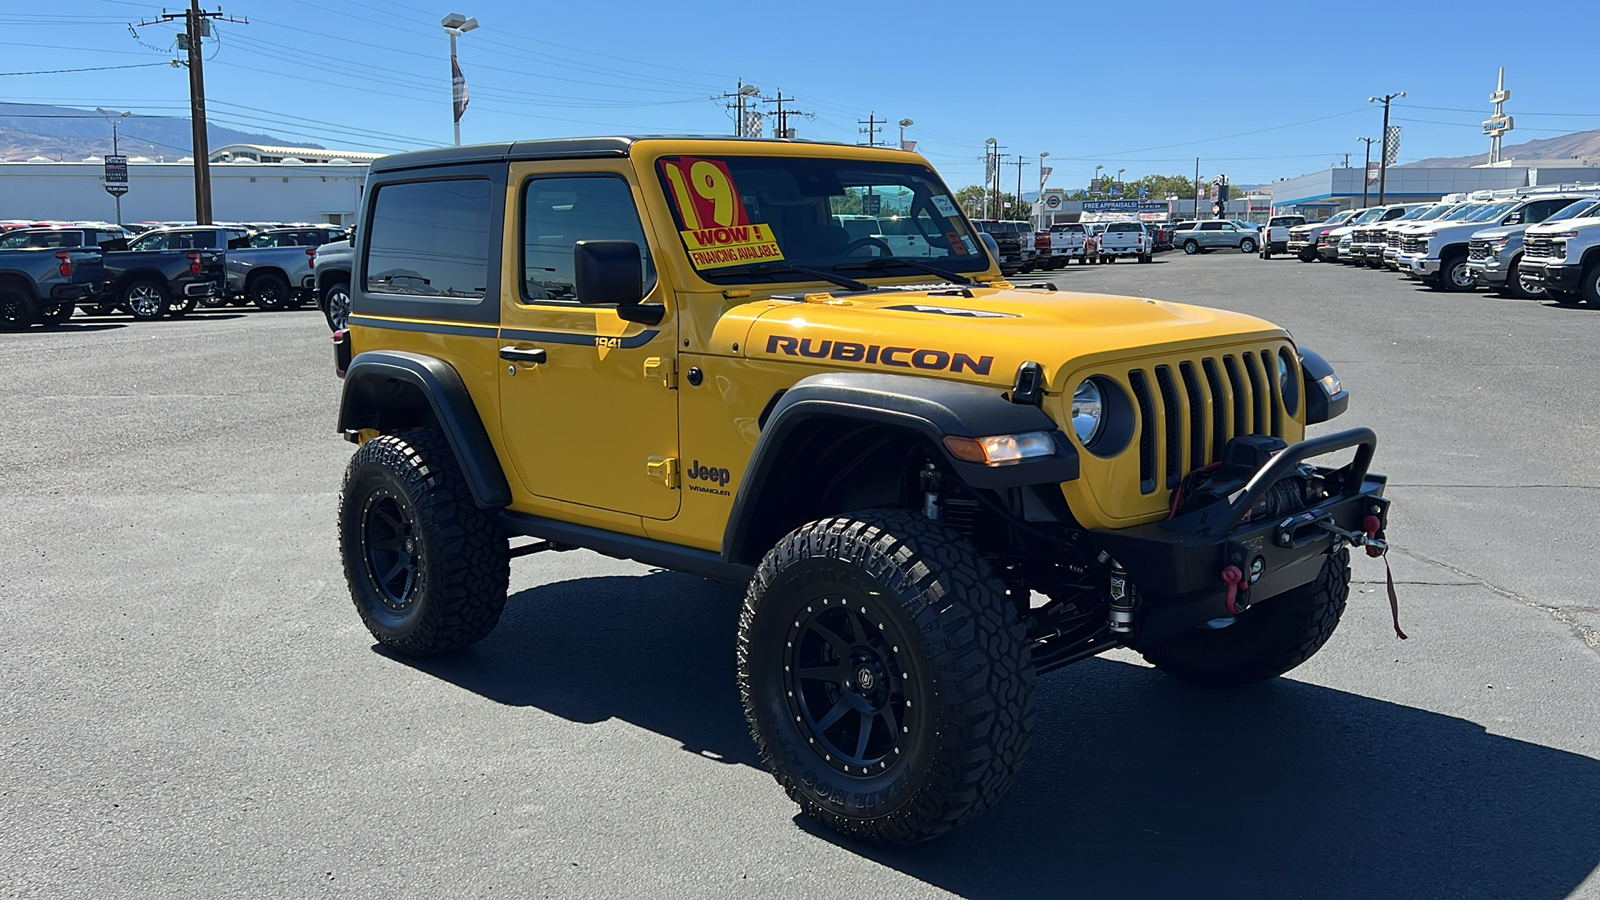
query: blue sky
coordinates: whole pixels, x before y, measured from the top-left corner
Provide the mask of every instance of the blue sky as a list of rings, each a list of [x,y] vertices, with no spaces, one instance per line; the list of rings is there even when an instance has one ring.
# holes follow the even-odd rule
[[[511,2],[507,0],[227,0],[223,10],[252,24],[219,25],[205,67],[212,119],[222,124],[349,149],[396,151],[451,142],[447,39],[437,21],[447,11],[476,16],[482,28],[460,38],[460,61],[473,95],[462,129],[464,142],[622,132],[729,133],[733,122],[716,94],[733,91],[740,78],[772,96],[779,88],[811,117],[791,121],[802,137],[856,143],[869,113],[890,121],[882,135],[893,142],[901,117],[916,120],[907,134],[955,186],[982,179],[982,141],[992,135],[1011,153],[1033,158],[1022,174],[1025,190],[1037,185],[1036,154],[1050,151],[1054,187],[1083,187],[1097,163],[1126,174],[1177,173],[1227,174],[1236,183],[1263,182],[1325,168],[1348,152],[1359,167],[1365,136],[1378,136],[1382,115],[1367,96],[1405,90],[1394,117],[1404,129],[1400,160],[1487,152],[1481,129],[1498,66],[1505,65],[1517,126],[1507,143],[1600,127],[1600,103],[1577,40],[1563,50],[1498,34],[1513,14],[1503,2],[1390,2],[1381,7],[1262,3],[1226,4],[1145,0],[1141,3],[839,2]],[[185,115],[187,75],[168,66],[177,26],[126,27],[162,7],[133,0],[58,0],[48,5],[0,0],[0,73],[127,65],[112,71],[0,76],[0,99]],[[1539,20],[1572,35],[1593,34],[1600,18],[1597,0],[1549,0],[1538,5]]]

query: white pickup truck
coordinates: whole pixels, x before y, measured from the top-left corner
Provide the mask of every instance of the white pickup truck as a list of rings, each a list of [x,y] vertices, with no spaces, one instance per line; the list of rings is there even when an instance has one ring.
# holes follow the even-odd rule
[[[1107,225],[1105,232],[1100,238],[1099,255],[1103,262],[1112,262],[1121,257],[1136,257],[1142,263],[1148,263],[1152,260],[1153,243],[1143,224],[1138,222],[1114,222]]]
[[[1261,259],[1270,259],[1274,253],[1283,253],[1287,251],[1290,237],[1289,229],[1306,224],[1305,216],[1297,215],[1287,215],[1283,216],[1273,216],[1260,230],[1259,255]]]
[[[1081,223],[1060,223],[1051,225],[1048,233],[1049,249],[1045,264],[1047,268],[1059,268],[1074,260],[1081,264],[1088,264],[1091,260],[1086,248],[1094,245],[1087,226]],[[1039,245],[1041,256],[1045,253],[1042,240]]]

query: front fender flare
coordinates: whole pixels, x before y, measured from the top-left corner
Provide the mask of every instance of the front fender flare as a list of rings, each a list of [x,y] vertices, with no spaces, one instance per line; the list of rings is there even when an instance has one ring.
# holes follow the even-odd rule
[[[426,355],[400,351],[371,351],[360,353],[352,360],[345,376],[337,429],[346,434],[379,424],[383,410],[403,406],[406,389],[413,388],[425,399],[432,423],[445,434],[477,505],[486,509],[503,508],[511,503],[511,493],[494,448],[471,397],[458,372],[446,362]]]
[[[745,538],[763,508],[770,483],[780,475],[774,471],[785,444],[807,422],[821,418],[888,425],[920,434],[942,455],[945,465],[973,489],[995,489],[1069,481],[1079,477],[1079,454],[1049,415],[1037,406],[1012,403],[998,388],[906,375],[849,372],[821,374],[804,378],[783,393],[766,417],[730,514],[722,543],[724,560],[738,563],[745,555]],[[942,442],[945,436],[980,437],[1046,431],[1055,436],[1055,454],[1026,460],[1012,465],[993,467],[957,459]]]

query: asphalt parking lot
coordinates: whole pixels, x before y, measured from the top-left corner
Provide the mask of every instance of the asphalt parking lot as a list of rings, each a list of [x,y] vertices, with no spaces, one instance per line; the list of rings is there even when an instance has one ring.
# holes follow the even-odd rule
[[[1381,563],[1358,557],[1350,611],[1327,648],[1287,678],[1224,693],[1180,685],[1121,651],[1042,677],[1032,752],[1011,793],[983,818],[930,845],[895,852],[862,846],[808,825],[756,761],[732,684],[738,591],[585,553],[542,554],[512,563],[512,597],[497,632],[464,654],[418,665],[380,654],[351,609],[336,551],[333,505],[349,447],[332,432],[339,387],[320,313],[226,312],[147,324],[79,317],[61,331],[0,334],[0,799],[0,884],[6,897],[732,896],[1519,897],[1600,896],[1600,603],[1594,586],[1600,558],[1600,309],[1425,291],[1385,273],[1228,253],[1164,254],[1152,263],[1070,268],[1048,276],[1062,288],[1188,300],[1266,316],[1330,359],[1354,397],[1339,426],[1369,424],[1381,437],[1375,468],[1391,476],[1393,561],[1408,642],[1391,633]]]

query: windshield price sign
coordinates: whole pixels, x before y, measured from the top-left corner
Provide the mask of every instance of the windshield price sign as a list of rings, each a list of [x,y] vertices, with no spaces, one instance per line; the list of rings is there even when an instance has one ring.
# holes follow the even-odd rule
[[[109,194],[120,197],[128,192],[128,158],[123,155],[109,155],[104,158],[104,188]]]
[[[697,270],[784,259],[783,254],[769,227],[764,224],[750,222],[726,162],[710,159],[682,157],[661,160],[661,167],[683,227],[680,234]]]

